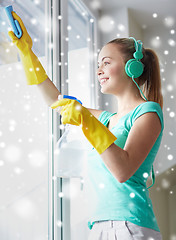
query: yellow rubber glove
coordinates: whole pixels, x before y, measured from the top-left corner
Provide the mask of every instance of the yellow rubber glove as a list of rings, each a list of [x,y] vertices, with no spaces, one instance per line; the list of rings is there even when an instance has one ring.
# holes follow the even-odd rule
[[[33,53],[32,48],[32,40],[27,31],[21,19],[16,13],[12,11],[12,15],[14,19],[18,20],[19,23],[23,33],[21,38],[19,40],[12,31],[9,31],[8,34],[12,41],[18,48],[20,56],[25,72],[27,79],[27,83],[28,85],[39,84],[46,80],[48,77],[43,67],[35,54]]]
[[[74,125],[81,126],[84,134],[89,141],[99,154],[102,154],[117,138],[110,132],[106,126],[105,126],[89,112],[89,110],[81,105],[78,101],[74,100],[66,99],[62,99],[58,101],[51,105],[52,110],[60,106],[62,107],[61,113],[62,117],[62,120],[61,118],[63,124],[70,124]]]

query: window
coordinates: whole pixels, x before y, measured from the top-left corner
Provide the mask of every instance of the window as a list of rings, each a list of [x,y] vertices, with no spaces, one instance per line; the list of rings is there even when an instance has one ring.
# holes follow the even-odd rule
[[[11,42],[7,34],[7,28],[8,24],[7,19],[0,14],[0,74],[1,78],[0,99],[0,190],[1,194],[0,203],[0,235],[2,240],[12,240],[23,239],[28,240],[47,239],[48,231],[48,108],[39,94],[36,86],[27,86],[25,76],[18,54],[16,46],[12,46]],[[13,5],[13,8],[22,19],[27,29],[33,40],[33,50],[46,69],[45,45],[45,6],[43,1],[10,1],[6,0],[1,2],[0,10],[2,14],[2,8],[8,5]]]
[[[79,176],[63,178],[55,177],[54,170],[56,143],[64,131],[60,127],[60,119],[57,113],[47,107],[35,85],[27,86],[24,72],[16,46],[12,45],[7,33],[8,22],[4,15],[0,14],[0,73],[1,78],[0,101],[0,178],[1,184],[0,215],[0,235],[2,239],[11,240],[23,239],[28,240],[50,239],[65,240],[78,240],[86,239],[88,229],[83,210],[81,215],[80,206],[84,196],[84,185],[83,178]],[[95,79],[96,59],[96,22],[94,17],[80,0],[41,1],[37,0],[23,1],[3,0],[0,6],[0,13],[3,7],[12,5],[17,14],[21,17],[26,28],[33,41],[33,51],[39,58],[47,72],[62,94],[73,95],[82,101],[85,107],[96,108],[97,104],[96,93],[97,87]],[[81,227],[82,231],[77,232]]]
[[[53,53],[53,62],[55,63],[53,71],[56,75],[54,77],[54,81],[61,93],[74,96],[81,100],[85,107],[96,108],[96,92],[97,88],[95,79],[96,75],[95,69],[96,67],[96,24],[94,16],[93,16],[82,2],[78,0],[69,0],[67,1],[59,1],[53,5],[53,12],[50,13],[53,18],[54,25],[53,34]],[[86,219],[86,213],[83,205],[84,197],[84,179],[78,174],[65,177],[59,177],[54,175],[55,163],[60,160],[56,154],[53,158],[53,163],[50,167],[51,176],[54,180],[50,186],[54,189],[52,196],[53,200],[51,208],[54,216],[53,222],[50,221],[50,230],[54,229],[54,239],[69,240],[79,240],[86,239],[89,231]],[[63,133],[62,128],[60,129],[61,124],[58,119],[58,114],[53,113],[53,119],[52,124],[54,128],[53,133],[54,138],[53,143],[54,152],[57,151],[56,142]],[[76,160],[72,151],[70,151],[75,165]],[[65,155],[66,161],[68,157]]]

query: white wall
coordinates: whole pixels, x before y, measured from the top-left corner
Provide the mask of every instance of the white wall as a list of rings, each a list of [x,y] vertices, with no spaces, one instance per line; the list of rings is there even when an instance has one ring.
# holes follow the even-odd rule
[[[128,37],[129,35],[129,28],[128,13],[128,9],[124,7],[122,8],[121,8],[113,10],[109,10],[103,9],[101,12],[100,18],[99,21],[99,26],[101,26],[101,20],[106,16],[110,17],[114,22],[113,24],[109,23],[109,21],[105,21],[103,27],[100,28],[101,34],[101,47],[111,40],[116,38],[119,37]]]
[[[143,32],[139,24],[134,18],[129,8],[128,10],[128,18],[129,30],[129,34],[130,38],[131,36],[135,37],[135,39],[143,41]]]

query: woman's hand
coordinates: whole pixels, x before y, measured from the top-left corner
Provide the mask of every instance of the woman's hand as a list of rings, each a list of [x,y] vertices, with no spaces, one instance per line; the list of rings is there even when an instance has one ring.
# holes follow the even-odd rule
[[[27,31],[21,19],[16,13],[12,11],[12,15],[19,23],[22,30],[22,36],[19,40],[12,31],[8,32],[9,36],[14,44],[16,45],[19,50],[20,56],[27,79],[27,83],[28,85],[39,84],[45,81],[48,77],[43,67],[37,57],[33,52],[31,48],[32,48],[32,40]]]
[[[60,106],[62,107],[61,113],[62,117],[62,123],[65,124],[70,124],[74,125],[81,126],[83,132],[86,137],[92,145],[98,152],[100,154],[104,152],[117,138],[110,132],[106,126],[105,126],[89,112],[89,110],[81,105],[80,103],[75,100],[67,99],[66,98],[55,102],[55,103],[50,106],[54,109]]]
[[[55,103],[51,105],[51,108],[54,109],[58,107],[62,107],[60,114],[62,115],[62,116],[61,120],[63,124],[67,124],[76,125],[78,126],[82,124],[82,116],[83,108],[84,108],[78,101],[65,98],[60,100],[55,102]]]
[[[12,41],[24,55],[25,54],[27,53],[29,49],[31,49],[33,44],[32,41],[32,40],[27,31],[21,19],[16,13],[12,11],[12,15],[14,19],[18,21],[22,30],[22,37],[20,39],[16,37],[13,31],[9,31],[8,34]]]

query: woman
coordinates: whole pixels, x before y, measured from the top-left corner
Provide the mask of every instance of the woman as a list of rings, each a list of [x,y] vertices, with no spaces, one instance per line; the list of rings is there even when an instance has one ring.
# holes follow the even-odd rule
[[[93,149],[89,155],[88,169],[90,189],[92,189],[89,201],[90,205],[90,214],[88,227],[91,229],[89,240],[95,240],[122,239],[129,240],[134,239],[153,240],[151,239],[160,240],[162,238],[154,213],[146,182],[151,170],[154,184],[154,172],[152,166],[160,145],[163,133],[164,126],[162,109],[163,105],[163,98],[161,92],[161,83],[158,59],[155,53],[151,50],[142,48],[142,43],[133,39],[116,39],[106,44],[101,50],[99,54],[99,66],[97,72],[101,87],[101,92],[105,94],[112,94],[117,98],[118,112],[113,114],[106,111],[85,108],[75,100],[65,99],[58,101],[58,95],[61,94],[48,77],[45,71],[35,55],[32,51],[32,41],[25,28],[24,24],[18,15],[12,12],[14,18],[18,20],[23,32],[21,39],[16,38],[12,31],[8,33],[14,43],[18,47],[27,78],[28,85],[36,84],[42,93],[47,104],[54,109],[61,105],[62,124],[67,124],[80,125],[85,135],[92,145]],[[130,72],[130,68],[127,64],[130,59],[134,60],[134,73]],[[136,83],[140,86],[144,85],[145,101],[141,95]],[[136,59],[138,67],[136,71]]]

